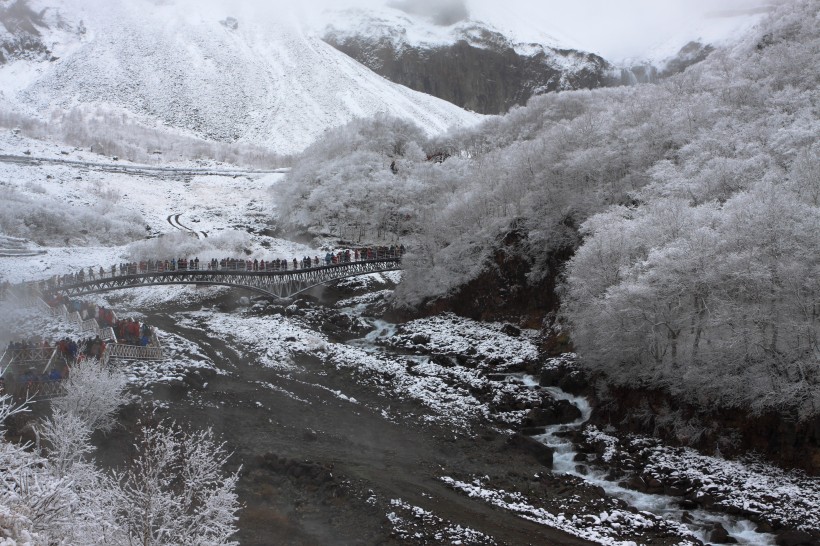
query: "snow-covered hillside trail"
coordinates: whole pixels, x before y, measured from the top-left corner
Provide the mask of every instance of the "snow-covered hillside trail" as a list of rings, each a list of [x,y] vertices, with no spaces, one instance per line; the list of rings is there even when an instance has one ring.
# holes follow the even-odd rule
[[[72,160],[64,159],[0,154],[0,162],[30,166],[38,166],[44,164],[62,165],[72,167],[79,167],[97,171],[113,173],[142,174],[151,176],[164,175],[182,176],[261,176],[269,174],[283,174],[289,172],[289,168],[267,169],[215,168],[170,167],[143,165],[123,162],[119,163],[108,163]]]

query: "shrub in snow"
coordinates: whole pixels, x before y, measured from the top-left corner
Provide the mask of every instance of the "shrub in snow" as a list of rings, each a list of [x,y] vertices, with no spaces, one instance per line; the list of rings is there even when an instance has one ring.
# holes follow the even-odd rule
[[[119,486],[117,518],[123,522],[129,541],[145,545],[197,545],[201,544],[228,545],[239,544],[229,539],[236,531],[236,515],[239,505],[234,489],[238,478],[238,472],[223,479],[222,469],[228,458],[224,445],[216,442],[211,429],[189,433],[182,432],[175,424],[162,423],[154,427],[143,428],[136,447],[137,453],[130,468],[116,475]]]

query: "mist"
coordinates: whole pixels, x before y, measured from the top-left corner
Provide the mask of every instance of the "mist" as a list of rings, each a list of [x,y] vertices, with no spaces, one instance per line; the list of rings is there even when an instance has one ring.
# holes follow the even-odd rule
[[[409,14],[423,16],[433,21],[436,25],[445,26],[451,25],[469,18],[470,14],[464,0],[396,0],[388,3],[388,6],[397,8]]]

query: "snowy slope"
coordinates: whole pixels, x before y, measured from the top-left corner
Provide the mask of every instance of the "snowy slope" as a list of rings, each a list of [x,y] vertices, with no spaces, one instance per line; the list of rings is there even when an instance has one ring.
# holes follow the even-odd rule
[[[457,41],[464,41],[477,48],[511,48],[521,55],[533,55],[544,52],[549,56],[555,56],[553,49],[580,49],[572,40],[555,32],[548,33],[526,24],[523,13],[516,14],[486,7],[479,11],[480,17],[473,16],[450,25],[439,25],[422,16],[410,14],[394,7],[359,8],[329,11],[325,13],[325,33],[340,39],[358,37],[376,41],[389,41],[398,52],[407,47],[427,49],[454,45]]]
[[[143,116],[148,124],[152,121],[207,138],[267,145],[280,153],[299,152],[327,129],[356,118],[386,112],[414,121],[431,133],[474,123],[481,118],[443,101],[388,82],[310,34],[289,17],[247,5],[223,8],[181,0],[174,1],[144,0],[112,1],[90,0],[34,0],[33,9],[55,8],[74,29],[83,24],[85,33],[73,33],[73,42],[68,42],[64,32],[53,41],[63,54],[56,62],[33,65],[30,61],[19,61],[0,68],[4,102],[33,114],[46,115],[51,111],[86,105],[106,105]]]
[[[511,47],[521,55],[545,54],[560,62],[561,56],[550,52],[554,49],[596,53],[616,65],[650,63],[660,67],[690,42],[699,42],[704,45],[717,46],[740,36],[764,17],[773,8],[769,0],[726,0],[721,4],[705,0],[654,5],[644,13],[636,7],[628,15],[624,15],[625,8],[616,3],[580,3],[575,7],[546,2],[535,5],[529,0],[506,0],[502,2],[466,1],[465,6],[469,16],[451,25],[440,25],[421,14],[410,14],[394,7],[372,7],[331,11],[325,22],[327,32],[339,38],[358,36],[372,40],[389,40],[398,50],[402,47],[431,48],[451,45],[461,39],[477,47],[489,46],[487,32],[503,37],[503,44],[494,38],[496,44]]]
[[[726,45],[744,35],[764,18],[769,10],[766,6],[757,9],[717,11],[706,12],[700,19],[688,26],[684,26],[671,34],[665,39],[658,42],[648,49],[640,58],[623,60],[626,65],[631,61],[648,62],[661,67],[678,53],[683,46],[690,42],[695,42],[715,47]]]

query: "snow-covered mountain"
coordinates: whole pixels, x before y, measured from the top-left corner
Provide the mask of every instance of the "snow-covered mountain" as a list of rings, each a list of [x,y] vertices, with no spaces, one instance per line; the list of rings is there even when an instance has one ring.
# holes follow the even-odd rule
[[[390,2],[385,6],[331,11],[323,32],[326,41],[392,81],[445,99],[466,108],[488,114],[503,113],[513,106],[524,104],[533,95],[562,90],[651,82],[679,72],[705,58],[717,47],[741,35],[773,8],[763,0],[728,0],[722,5],[734,8],[717,11],[706,1],[679,6],[657,7],[650,13],[635,12],[626,17],[617,16],[624,29],[608,28],[604,12],[594,17],[585,9],[545,4],[534,5],[526,0],[508,0],[504,2],[442,0],[438,2]],[[624,43],[624,47],[607,46],[606,40],[594,38],[596,29],[598,34]],[[625,58],[620,53],[627,50],[641,53]],[[576,12],[578,20],[568,21],[567,15]],[[647,24],[636,33],[635,29],[644,19]]]
[[[413,121],[432,133],[477,122],[481,117],[444,101],[389,82],[308,32],[293,18],[249,4],[230,7],[185,0],[13,0],[18,12],[24,7],[40,18],[29,22],[28,35],[47,50],[39,55],[11,55],[0,67],[0,105],[46,119],[50,112],[82,108],[103,108],[139,116],[144,122],[214,140],[251,143],[269,147],[282,154],[300,151],[326,130],[356,118],[385,112]],[[18,24],[3,25],[5,34],[22,35]]]
[[[445,99],[466,108],[488,114],[503,113],[516,104],[524,104],[532,95],[561,90],[598,87],[605,84],[604,79],[610,68],[601,56],[584,52],[567,45],[568,40],[537,31],[523,32],[508,25],[498,26],[466,15],[459,20],[442,22],[423,13],[412,13],[398,7],[381,8],[353,9],[334,11],[324,31],[326,41],[390,80]]]

